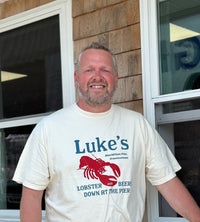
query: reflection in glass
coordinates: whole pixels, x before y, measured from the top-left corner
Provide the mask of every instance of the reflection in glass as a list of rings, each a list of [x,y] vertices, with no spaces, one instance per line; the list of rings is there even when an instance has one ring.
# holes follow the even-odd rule
[[[8,118],[43,113],[57,110],[62,107],[61,67],[60,46],[59,21],[59,16],[58,15],[33,23],[8,31],[0,33],[0,98],[1,96],[0,107],[2,107],[2,114],[0,118]]]
[[[159,36],[160,79],[160,94],[165,94],[184,91],[189,90],[200,89],[200,13],[199,15],[200,7],[200,1],[192,0],[189,1],[185,0],[168,0],[164,1],[158,0],[157,3],[158,12]]]
[[[192,100],[193,99],[189,100],[179,101],[164,103],[162,106],[163,110],[163,114],[170,113],[185,111],[200,109],[200,99],[194,99]]]
[[[190,121],[163,125],[159,126],[159,130],[164,138],[168,138],[168,145],[173,147],[175,156],[182,168],[177,174],[177,175],[187,188],[190,192],[200,207],[200,148],[200,120],[197,121]],[[164,199],[160,195],[159,200],[160,216],[167,217],[181,217],[171,209]]]
[[[174,128],[175,144],[175,155],[176,157],[183,169],[178,173],[179,178],[181,179],[192,195],[200,207],[200,151],[200,121],[191,121],[189,122],[184,122],[175,124]]]
[[[17,164],[22,151],[27,140],[34,126],[24,126],[22,127],[18,127],[5,129],[0,131],[0,139],[1,137],[0,150],[1,161],[0,163],[1,167],[0,182],[0,209],[19,209],[19,207],[21,196],[21,192],[22,186],[12,181],[12,179]]]
[[[6,164],[5,147],[5,135],[3,130],[0,130],[0,209],[5,209],[6,207]]]

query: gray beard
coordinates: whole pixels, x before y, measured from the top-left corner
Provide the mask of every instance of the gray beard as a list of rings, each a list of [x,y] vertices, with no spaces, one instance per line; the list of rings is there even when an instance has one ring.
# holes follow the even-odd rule
[[[80,98],[86,103],[90,106],[93,107],[100,107],[104,105],[108,105],[108,104],[112,103],[113,96],[115,89],[110,93],[107,91],[103,97],[97,97],[99,96],[95,97],[90,95],[89,90],[88,90],[85,92],[82,91],[78,85],[78,93]]]

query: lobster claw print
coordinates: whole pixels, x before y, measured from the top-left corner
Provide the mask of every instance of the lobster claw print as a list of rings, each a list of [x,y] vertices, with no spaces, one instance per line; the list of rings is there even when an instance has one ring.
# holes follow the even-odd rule
[[[121,176],[120,175],[120,168],[115,164],[108,162],[106,162],[99,158],[93,159],[87,156],[82,156],[80,160],[80,162],[79,169],[83,169],[84,171],[84,177],[88,179],[99,179],[101,183],[107,186],[114,186],[117,182],[117,177]],[[114,174],[112,175],[107,175],[108,172],[109,174],[109,169],[111,169],[111,174]]]

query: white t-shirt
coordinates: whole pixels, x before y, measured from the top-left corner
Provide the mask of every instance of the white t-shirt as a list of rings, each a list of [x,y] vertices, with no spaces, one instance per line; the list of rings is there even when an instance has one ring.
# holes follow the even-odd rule
[[[93,221],[98,222],[141,222],[144,211],[146,188],[145,177],[154,185],[159,185],[175,177],[175,172],[181,168],[159,135],[148,123],[141,114],[113,105],[109,111],[102,113],[91,113],[82,110],[75,104],[68,108],[64,108],[45,118],[36,126],[29,138],[20,159],[13,179],[27,187],[37,190],[42,190],[46,189],[46,222],[62,222],[66,221],[77,222]]]

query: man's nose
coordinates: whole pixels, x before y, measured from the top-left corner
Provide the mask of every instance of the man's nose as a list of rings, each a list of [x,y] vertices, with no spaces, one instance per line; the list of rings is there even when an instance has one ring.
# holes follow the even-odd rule
[[[97,79],[101,79],[102,77],[101,70],[95,70],[94,73],[94,78]]]

